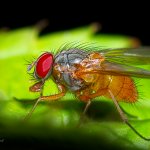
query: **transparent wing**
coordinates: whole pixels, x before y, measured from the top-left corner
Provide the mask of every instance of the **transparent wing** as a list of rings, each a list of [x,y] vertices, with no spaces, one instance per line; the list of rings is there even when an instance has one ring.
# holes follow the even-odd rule
[[[147,70],[140,68],[126,65],[115,63],[110,62],[106,61],[102,63],[100,67],[92,67],[91,71],[85,73],[89,74],[87,73],[91,74],[89,73],[98,73],[102,74],[115,75],[119,76],[122,75],[127,75],[140,78],[150,78],[150,71],[148,70]]]
[[[107,60],[111,62],[115,62],[123,64],[136,65],[145,65],[150,64],[150,47],[143,47],[139,48],[126,48],[114,49],[110,49],[98,51],[98,52],[102,54],[106,59]]]

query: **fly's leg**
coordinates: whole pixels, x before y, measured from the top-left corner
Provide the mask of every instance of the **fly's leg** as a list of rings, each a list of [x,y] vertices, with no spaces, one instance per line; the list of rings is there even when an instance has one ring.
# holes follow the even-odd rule
[[[36,107],[40,100],[39,98],[35,103],[32,108],[24,118],[23,121],[25,121],[29,119],[34,111]]]
[[[60,93],[48,96],[44,96],[42,95],[43,93],[43,88],[40,88],[41,91],[39,92],[41,92],[40,95],[40,96],[32,108],[29,112],[24,119],[25,120],[26,120],[31,117],[31,116],[35,109],[37,105],[40,101],[54,101],[59,99],[63,97],[66,93],[66,89],[63,85],[59,84],[58,83],[58,88],[60,92]]]
[[[60,92],[60,93],[48,96],[42,96],[39,98],[41,102],[42,101],[54,101],[59,99],[63,97],[64,95],[65,97],[66,91],[65,85],[64,87],[62,84],[58,84],[58,88]]]
[[[92,89],[89,88],[81,91],[76,92],[77,97],[82,101],[86,102],[90,100],[88,99],[93,99],[100,96],[104,95],[107,91],[107,88],[97,90],[95,93],[91,93]]]
[[[44,81],[41,81],[34,84],[34,85],[32,85],[31,87],[29,87],[29,90],[30,92],[40,92],[40,98],[43,95],[43,85],[44,85]],[[27,100],[26,99],[21,101],[27,102]],[[20,100],[15,97],[14,97],[15,100]],[[33,99],[30,102],[33,101],[37,100],[37,98],[33,100]],[[29,101],[28,101],[29,102]]]
[[[80,117],[79,127],[84,120],[85,116],[85,115],[87,111],[91,104],[91,100],[95,98],[96,97],[103,95],[105,92],[106,94],[106,90],[108,89],[101,89],[96,92],[97,93],[91,94],[91,89],[89,88],[86,89],[81,91],[76,92],[77,97],[78,97],[81,101],[86,102],[86,105],[82,114]]]
[[[84,102],[86,102],[86,105],[83,112],[81,116],[82,119],[83,117],[86,113],[91,103],[91,100],[96,97],[100,96],[102,94],[101,91],[97,91],[96,93],[92,94],[91,95],[91,90],[92,89],[89,88],[85,89],[81,91],[77,91],[76,94],[79,99]]]
[[[138,136],[145,140],[150,141],[150,138],[147,138],[140,134],[129,122],[127,118],[123,112],[117,101],[114,96],[112,92],[110,92],[112,91],[108,89],[108,93],[109,93],[117,109],[120,115],[122,120],[123,120],[123,122],[127,124]]]
[[[86,103],[85,107],[81,115],[80,114],[80,119],[78,125],[76,126],[80,127],[80,125],[84,122],[85,116],[86,113],[91,104],[91,100],[88,100]]]
[[[40,92],[40,98],[43,94],[43,89],[44,81],[39,81],[41,82],[38,82],[33,85],[29,88],[29,91],[34,92]],[[30,118],[36,107],[40,100],[39,97],[35,103],[32,108],[25,117],[24,120],[24,121]]]
[[[129,117],[132,118],[136,119],[134,118],[138,119],[138,116],[133,115],[124,110],[121,106],[120,107],[124,113],[125,114]]]
[[[128,121],[127,117],[126,117],[118,103],[113,94],[111,91],[111,90],[108,89],[108,91],[117,109],[120,115],[122,120],[124,121],[122,122],[126,122],[124,123],[128,122]]]
[[[38,82],[31,86],[29,89],[30,92],[41,92],[40,96],[41,94],[42,96],[43,89],[44,81],[39,81],[41,82]]]
[[[90,106],[91,102],[91,98],[89,96],[89,89],[84,89],[86,90],[78,91],[76,93],[77,97],[82,101],[86,103],[85,107],[80,117],[80,118],[79,122],[77,126],[79,127],[82,123],[83,121],[84,123],[85,115],[87,111]]]
[[[91,100],[87,100],[89,101],[87,102],[83,112],[83,115],[85,115],[88,109],[91,104]]]

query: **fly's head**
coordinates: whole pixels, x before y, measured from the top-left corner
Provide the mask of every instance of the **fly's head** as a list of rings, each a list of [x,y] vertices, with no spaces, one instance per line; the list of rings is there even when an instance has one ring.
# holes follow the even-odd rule
[[[27,71],[30,71],[34,66],[34,69],[33,78],[38,81],[38,82],[33,85],[28,89],[33,92],[37,92],[41,91],[41,89],[45,81],[46,80],[50,77],[52,72],[54,60],[53,54],[52,54],[48,52],[44,52],[43,54],[39,56],[36,60],[29,65],[28,66]]]

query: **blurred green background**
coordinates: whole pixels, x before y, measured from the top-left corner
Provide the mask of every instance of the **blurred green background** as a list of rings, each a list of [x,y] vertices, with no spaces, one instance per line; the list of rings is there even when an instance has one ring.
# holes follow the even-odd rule
[[[102,48],[111,48],[134,47],[140,44],[139,40],[135,38],[123,35],[120,35],[95,33],[96,26],[90,25],[64,31],[50,33],[40,36],[40,29],[37,25],[29,27],[21,28],[14,30],[10,30],[6,31],[2,29],[0,31],[0,88],[0,145],[4,145],[8,143],[13,144],[23,143],[33,144],[36,148],[42,144],[45,146],[50,146],[65,148],[92,148],[98,149],[102,148],[119,149],[150,149],[150,142],[144,140],[139,137],[126,125],[122,122],[117,111],[112,101],[102,97],[93,100],[92,104],[87,113],[84,123],[79,127],[77,127],[82,112],[84,108],[84,104],[76,99],[73,94],[68,92],[66,96],[59,101],[49,103],[45,102],[39,103],[31,118],[23,123],[23,119],[31,109],[34,103],[34,99],[38,97],[39,93],[31,93],[28,89],[34,82],[30,81],[30,77],[27,73],[27,61],[31,61],[39,56],[44,51],[52,51],[56,54],[58,49],[62,44],[72,42],[81,42],[94,43]],[[124,110],[130,114],[136,116],[135,118],[128,116],[130,122],[140,133],[146,137],[150,137],[150,96],[149,91],[150,79],[134,79],[138,81],[137,86],[140,97],[138,101],[134,104],[124,103],[120,103]],[[59,92],[56,85],[50,78],[46,83],[44,90],[44,95],[49,95]],[[149,70],[150,66],[140,66]]]

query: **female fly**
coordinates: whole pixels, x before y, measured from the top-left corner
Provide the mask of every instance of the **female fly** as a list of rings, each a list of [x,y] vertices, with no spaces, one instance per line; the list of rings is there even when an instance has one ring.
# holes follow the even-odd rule
[[[68,90],[74,93],[78,99],[86,103],[83,113],[85,113],[90,105],[92,100],[97,97],[102,96],[112,99],[123,121],[138,135],[142,138],[146,140],[150,140],[142,135],[137,131],[133,127],[128,121],[118,103],[121,101],[132,103],[136,102],[138,99],[138,92],[134,82],[131,77],[146,78],[150,78],[150,71],[136,67],[134,66],[141,65],[146,65],[150,64],[150,47],[134,48],[108,49],[102,50],[95,50],[91,48],[89,52],[87,47],[83,48],[82,46],[64,46],[55,56],[51,53],[45,52],[40,56],[33,62],[28,66],[28,71],[34,67],[34,78],[38,81],[28,89],[33,92],[40,92],[41,94],[32,109],[29,113],[26,118],[30,116],[39,102],[42,101],[53,101],[58,100],[64,96]],[[53,95],[47,96],[43,96],[42,92],[44,83],[51,75],[58,86],[60,93]]]

